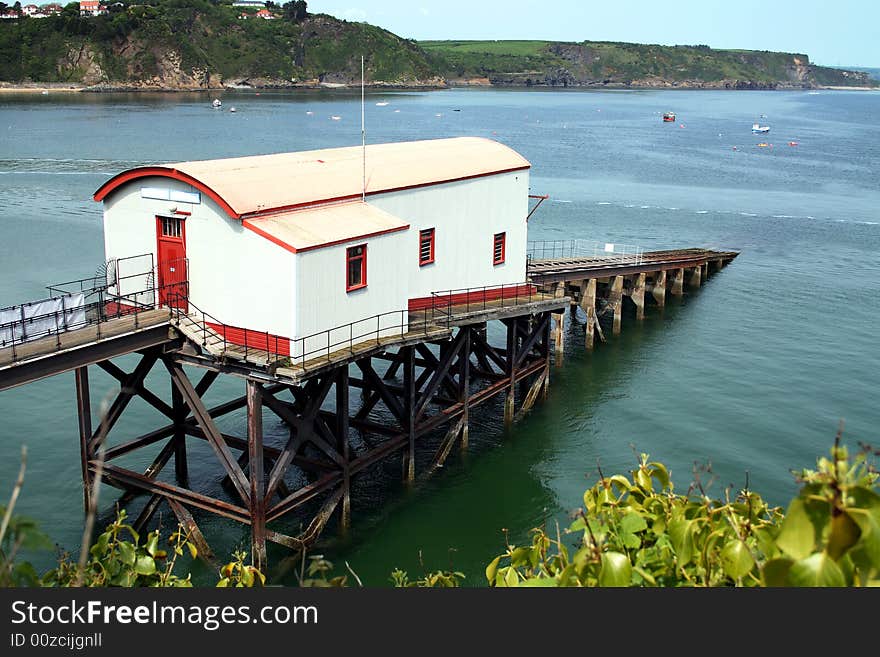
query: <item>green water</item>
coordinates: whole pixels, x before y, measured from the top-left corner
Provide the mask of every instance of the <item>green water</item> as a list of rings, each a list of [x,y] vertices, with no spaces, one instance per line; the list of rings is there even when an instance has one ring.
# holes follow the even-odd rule
[[[774,503],[785,503],[795,488],[788,469],[805,467],[826,450],[842,417],[848,441],[878,442],[880,218],[877,174],[880,163],[880,94],[869,92],[545,92],[466,90],[370,95],[366,106],[368,142],[466,135],[492,136],[516,149],[532,161],[532,193],[551,195],[530,223],[530,239],[580,238],[638,245],[645,249],[702,246],[740,250],[742,255],[700,289],[660,312],[652,307],[641,326],[625,315],[623,334],[587,355],[579,323],[567,323],[565,366],[553,369],[550,398],[508,432],[499,427],[499,399],[472,417],[470,450],[453,456],[436,476],[410,490],[399,484],[399,462],[381,465],[357,479],[352,533],[345,541],[330,535],[318,549],[339,564],[346,560],[367,584],[381,585],[395,566],[411,572],[454,566],[479,586],[485,564],[503,549],[505,534],[519,542],[539,523],[563,521],[597,474],[630,469],[638,451],[669,463],[680,490],[688,487],[694,462],[712,462],[715,494],[746,479]],[[211,111],[209,97],[196,95],[0,96],[0,222],[0,306],[43,295],[45,284],[93,274],[102,259],[101,209],[90,194],[113,173],[141,164],[358,144],[360,107],[354,94],[225,95],[237,113]],[[0,490],[10,490],[22,442],[29,446],[28,474],[19,509],[37,518],[59,544],[76,549],[82,529],[79,459],[72,374],[0,393]],[[195,489],[220,494],[218,467],[205,444],[192,445],[190,468]],[[218,554],[247,543],[246,533],[231,523],[197,515]],[[145,404],[135,401],[123,417],[119,439],[155,428],[162,419]],[[230,380],[214,386],[208,403],[241,394],[241,384]],[[113,380],[93,372],[93,401],[113,391]],[[223,418],[223,431],[244,434],[242,413]],[[763,113],[771,135],[752,136],[750,126]],[[281,424],[266,416],[269,440],[284,440]],[[274,576],[291,581],[280,553],[274,553]],[[169,382],[157,374],[149,384],[167,400]],[[660,114],[675,110],[678,123],[662,124]],[[110,494],[102,503],[104,520],[113,513]],[[145,467],[153,453],[125,462]],[[212,575],[196,568],[202,582]],[[34,555],[43,566],[50,555]]]

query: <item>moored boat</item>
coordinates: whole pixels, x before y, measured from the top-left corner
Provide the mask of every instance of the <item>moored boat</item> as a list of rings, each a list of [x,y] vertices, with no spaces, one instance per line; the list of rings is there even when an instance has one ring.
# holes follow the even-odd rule
[[[666,122],[673,122],[676,120],[675,113],[673,112],[665,112],[663,115],[663,121]]]

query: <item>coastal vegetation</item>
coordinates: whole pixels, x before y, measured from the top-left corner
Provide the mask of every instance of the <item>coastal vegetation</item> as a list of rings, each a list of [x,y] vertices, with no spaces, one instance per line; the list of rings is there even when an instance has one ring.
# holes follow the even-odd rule
[[[108,14],[81,17],[78,3],[68,3],[61,12],[40,18],[24,17],[0,21],[0,81],[9,84],[69,84],[98,90],[121,89],[218,89],[226,87],[282,88],[356,84],[360,82],[360,55],[365,57],[365,77],[368,85],[402,87],[485,83],[498,86],[615,87],[797,88],[819,86],[874,86],[880,84],[866,73],[814,66],[805,54],[712,49],[704,45],[668,46],[586,41],[578,43],[543,41],[428,41],[416,42],[367,23],[344,21],[325,14],[309,14],[306,2],[268,3],[261,18],[253,8],[232,7],[232,0],[154,0],[144,3],[127,0],[110,4]]]
[[[437,59],[438,65],[450,79],[484,79],[494,85],[555,86],[598,86],[752,88],[810,87],[819,85],[870,86],[874,84],[866,74],[812,65],[806,54],[737,50],[717,50],[704,45],[663,46],[659,45],[589,41],[574,43],[543,41],[422,41],[418,44]]]
[[[543,526],[532,530],[529,542],[510,544],[485,567],[486,582],[493,587],[646,587],[759,587],[880,586],[880,496],[874,459],[880,452],[864,444],[854,453],[842,444],[839,431],[828,457],[818,458],[815,467],[794,473],[801,489],[785,510],[771,506],[747,484],[740,490],[725,489],[720,498],[710,498],[711,468],[695,468],[692,483],[684,493],[677,493],[667,467],[643,454],[630,475],[601,476],[585,493],[567,528]],[[86,538],[78,562],[62,551],[57,566],[39,577],[32,565],[17,558],[20,548],[43,549],[50,543],[34,522],[11,514],[23,482],[24,465],[8,506],[0,508],[0,586],[192,586],[191,576],[175,574],[178,558],[197,558],[197,548],[180,526],[163,542],[157,529],[142,537],[126,522],[126,511],[118,510],[116,519],[93,542]],[[340,575],[323,555],[303,556],[299,580],[301,586],[341,587],[361,584],[354,569]],[[236,550],[231,561],[219,568],[217,586],[262,586],[266,576],[247,562],[247,553]],[[414,580],[405,571],[393,570],[388,581],[396,587],[453,587],[461,585],[466,575],[452,571],[429,572]]]

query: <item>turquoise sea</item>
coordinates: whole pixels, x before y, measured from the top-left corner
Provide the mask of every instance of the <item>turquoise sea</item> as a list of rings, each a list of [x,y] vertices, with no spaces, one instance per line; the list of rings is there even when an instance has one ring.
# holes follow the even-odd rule
[[[353,530],[344,541],[331,533],[316,551],[355,570],[367,585],[383,585],[395,566],[412,574],[449,566],[466,573],[469,585],[483,585],[483,567],[510,542],[523,542],[533,526],[565,520],[597,474],[628,470],[642,451],[670,465],[679,490],[687,490],[695,463],[711,465],[715,495],[746,481],[776,504],[785,504],[796,487],[789,470],[809,466],[830,447],[840,419],[845,421],[844,441],[880,443],[880,184],[880,92],[537,91],[475,90],[369,93],[365,109],[369,143],[465,135],[487,136],[509,145],[532,161],[531,193],[551,195],[530,221],[530,239],[585,239],[637,245],[646,249],[704,246],[742,251],[735,262],[662,314],[652,307],[641,326],[625,315],[623,333],[591,354],[584,353],[582,327],[568,321],[565,366],[553,369],[550,399],[507,432],[500,427],[500,408],[486,405],[471,422],[471,447],[430,480],[409,490],[399,483],[399,462],[376,468],[357,481]],[[360,95],[323,92],[225,94],[218,112],[205,94],[0,95],[0,307],[43,296],[47,284],[92,275],[103,261],[101,208],[90,196],[110,175],[143,164],[360,144]],[[77,551],[82,531],[80,473],[73,376],[68,374],[0,393],[0,497],[11,491],[22,443],[29,447],[27,476],[18,509],[36,518],[59,545]],[[214,548],[221,556],[248,542],[246,531],[228,522],[198,517]],[[221,491],[212,453],[196,445],[189,464],[195,486],[213,493]],[[158,417],[147,405],[132,403],[121,423],[123,437],[157,427]],[[93,404],[113,392],[113,381],[93,372]],[[212,392],[216,401],[239,394],[241,383],[228,380]],[[244,433],[244,416],[234,413],[222,421],[223,431]],[[169,398],[168,380],[158,375],[150,381],[156,393]],[[102,521],[112,517],[113,497],[104,489]],[[279,553],[272,576],[291,582]],[[751,135],[751,124],[770,124],[769,136]],[[267,433],[280,438],[284,428],[267,418]],[[198,581],[210,583],[214,576],[196,565]],[[678,115],[671,125],[660,120],[667,109]],[[33,560],[47,567],[51,554],[36,554]]]

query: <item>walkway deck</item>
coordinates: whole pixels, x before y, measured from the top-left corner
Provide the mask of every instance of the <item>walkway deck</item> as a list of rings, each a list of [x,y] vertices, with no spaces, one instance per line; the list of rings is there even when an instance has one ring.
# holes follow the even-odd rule
[[[178,337],[170,328],[170,312],[166,309],[157,309],[126,315],[65,332],[60,333],[0,349],[0,391],[12,387],[152,346],[172,341]]]
[[[531,282],[542,284],[580,279],[633,274],[654,271],[661,271],[692,267],[712,261],[718,261],[725,266],[739,254],[734,251],[718,251],[707,249],[682,249],[647,252],[638,255],[620,256],[596,256],[540,259],[530,260],[528,267],[528,277]]]

